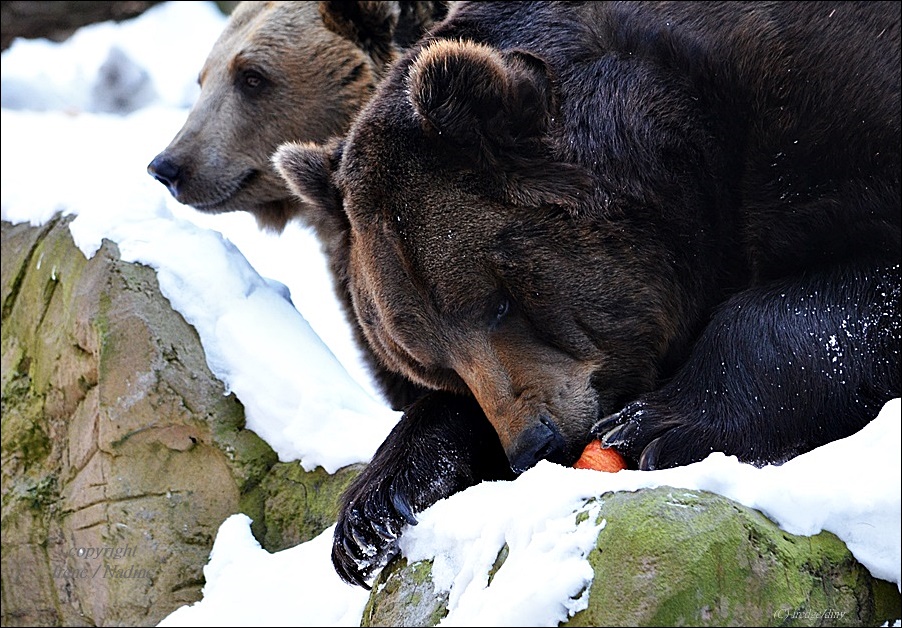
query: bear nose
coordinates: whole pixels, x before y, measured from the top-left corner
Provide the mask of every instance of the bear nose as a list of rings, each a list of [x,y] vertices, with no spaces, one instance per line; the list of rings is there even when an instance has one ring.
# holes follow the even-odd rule
[[[170,193],[177,198],[178,194],[178,187],[180,180],[181,170],[178,164],[169,159],[165,154],[162,153],[153,159],[147,168],[148,173],[161,183],[166,186]]]
[[[559,430],[549,417],[541,416],[537,424],[523,431],[508,454],[508,458],[513,471],[519,474],[534,466],[540,460],[547,459],[553,462],[562,462],[565,442]]]

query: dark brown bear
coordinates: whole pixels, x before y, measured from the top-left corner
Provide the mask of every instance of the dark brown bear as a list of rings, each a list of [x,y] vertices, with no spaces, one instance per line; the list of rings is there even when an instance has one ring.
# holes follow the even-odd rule
[[[595,435],[618,448],[636,468],[651,469],[691,463],[717,450],[755,464],[778,462],[857,431],[902,390],[900,379],[900,11],[897,3],[480,2],[457,5],[443,25],[398,62],[344,139],[323,147],[287,143],[273,158],[284,178],[348,246],[341,279],[380,367],[429,392],[415,402],[346,495],[334,538],[333,561],[342,578],[362,585],[393,551],[402,525],[437,500],[485,479],[510,477],[544,459],[570,465]]]

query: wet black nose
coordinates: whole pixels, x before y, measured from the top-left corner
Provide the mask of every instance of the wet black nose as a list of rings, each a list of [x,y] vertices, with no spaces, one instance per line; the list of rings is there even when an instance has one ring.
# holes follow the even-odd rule
[[[165,186],[174,197],[177,197],[181,174],[181,170],[178,164],[169,159],[165,154],[161,153],[160,155],[156,156],[147,168],[148,173]]]
[[[563,457],[565,442],[554,422],[544,416],[539,419],[538,424],[527,429],[521,434],[508,455],[512,470],[518,474],[532,467],[541,460],[545,459],[555,462],[561,462]]]

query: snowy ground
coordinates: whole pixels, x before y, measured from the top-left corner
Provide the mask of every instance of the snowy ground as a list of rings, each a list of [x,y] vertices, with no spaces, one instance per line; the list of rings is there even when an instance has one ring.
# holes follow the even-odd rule
[[[0,202],[3,220],[41,224],[58,212],[78,215],[70,227],[77,245],[90,257],[105,237],[118,244],[123,258],[155,267],[165,296],[199,331],[212,370],[246,406],[249,426],[274,447],[282,460],[332,471],[347,464],[368,460],[398,417],[374,394],[338,307],[315,238],[294,224],[280,237],[260,233],[245,213],[210,218],[174,202],[163,187],[146,175],[146,166],[179,129],[197,92],[196,75],[225,21],[210,2],[169,2],[130,22],[87,26],[63,44],[19,40],[2,55]],[[596,538],[590,523],[575,527],[573,514],[589,495],[664,485],[717,492],[763,512],[794,534],[836,533],[875,576],[900,584],[900,488],[902,401],[895,399],[862,432],[778,466],[756,469],[719,454],[689,467],[665,471],[607,474],[542,463],[513,482],[483,484],[434,505],[403,536],[402,549],[411,558],[435,557],[440,583],[452,591],[450,613],[442,625],[555,625],[579,606],[573,599],[592,577],[584,557]],[[328,561],[332,529],[310,542],[271,555],[251,537],[247,516],[237,513],[222,524],[205,572],[204,600],[171,614],[161,625],[209,626],[260,625],[357,626],[368,593],[340,582]],[[485,587],[485,571],[506,541],[512,552],[490,588]],[[115,64],[124,80],[113,86],[98,80],[104,61]],[[853,468],[836,461],[857,461]]]

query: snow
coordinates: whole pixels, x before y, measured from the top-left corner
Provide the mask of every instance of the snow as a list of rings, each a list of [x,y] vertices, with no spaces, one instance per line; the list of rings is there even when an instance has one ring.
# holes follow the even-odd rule
[[[386,407],[369,380],[333,292],[324,260],[312,233],[293,223],[280,237],[261,232],[247,213],[207,216],[176,203],[145,167],[179,129],[197,93],[196,75],[226,20],[209,2],[168,2],[131,21],[87,26],[63,43],[17,40],[2,56],[0,205],[3,220],[41,225],[58,213],[76,216],[69,229],[84,255],[92,256],[105,238],[117,243],[123,259],[156,268],[162,292],[199,333],[211,369],[245,405],[249,427],[269,443],[283,461],[298,461],[307,471],[322,465],[329,473],[348,464],[367,461],[400,416]],[[576,526],[574,513],[584,509],[587,498],[606,492],[665,486],[712,491],[759,510],[792,534],[812,535],[826,529],[841,538],[872,574],[900,586],[900,494],[902,400],[895,399],[861,432],[777,466],[756,469],[717,452],[701,463],[667,471],[606,473],[569,469],[544,461],[513,482],[483,483],[433,505],[401,537],[402,552],[410,559],[434,559],[436,585],[450,592],[449,613],[441,625],[556,625],[581,607],[593,574],[585,558],[601,528],[592,515]],[[237,512],[222,524],[205,570],[204,599],[169,615],[160,626],[358,626],[369,593],[341,582],[330,565],[331,528],[309,542],[275,553],[266,552],[251,536],[248,516]],[[487,588],[487,571],[506,542],[510,555]]]

